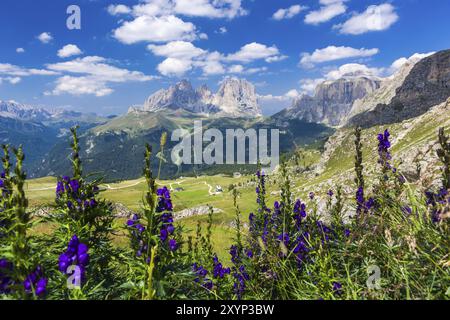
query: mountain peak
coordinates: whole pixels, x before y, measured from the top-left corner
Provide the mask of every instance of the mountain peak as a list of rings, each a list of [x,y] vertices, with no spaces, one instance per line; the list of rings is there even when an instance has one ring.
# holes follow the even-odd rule
[[[224,79],[218,91],[213,100],[213,104],[220,106],[223,114],[231,115],[236,117],[243,116],[261,116],[262,114],[257,98],[255,87],[253,84],[244,79],[240,79],[235,77],[229,77]]]
[[[450,95],[450,50],[444,50],[433,54],[415,55],[408,59],[394,76],[387,79],[381,88],[361,101],[355,103],[349,116],[348,125],[359,125],[364,127],[368,127],[379,124],[386,124],[398,122],[419,116],[427,112],[429,109],[446,101]]]
[[[303,95],[295,99],[290,107],[278,114],[283,117],[296,118],[311,122],[323,123],[333,126],[338,126],[348,115],[354,102],[379,88],[381,84],[381,80],[354,74],[352,76],[348,75],[338,79],[325,81],[318,85],[313,96]]]
[[[224,116],[231,116],[235,117],[248,116],[261,116],[261,111],[257,99],[255,88],[251,83],[246,80],[232,77],[224,79],[217,93],[213,94],[205,84],[197,89],[193,88],[191,83],[187,80],[183,80],[165,90],[165,89],[160,90],[148,98],[143,107],[143,110],[152,112],[170,109],[174,110],[181,109],[196,113],[213,114],[218,114]]]

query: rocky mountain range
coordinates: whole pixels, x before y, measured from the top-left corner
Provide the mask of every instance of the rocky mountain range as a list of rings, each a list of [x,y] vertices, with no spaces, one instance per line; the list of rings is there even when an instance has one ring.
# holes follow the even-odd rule
[[[342,78],[334,81],[326,81],[318,85],[313,96],[303,95],[294,99],[291,106],[276,115],[276,117],[302,119],[310,122],[321,123],[332,126],[337,126],[341,124],[343,120],[347,117],[355,101],[361,99],[377,90],[381,84],[381,80],[377,78],[373,78],[362,76],[345,75]]]
[[[19,103],[15,101],[4,101],[0,100],[0,118],[14,119],[15,120],[28,122],[43,123],[47,124],[51,123],[55,124],[56,123],[78,122],[83,123],[98,123],[103,121],[107,118],[100,117],[93,113],[83,113],[75,111],[58,108],[52,109],[48,109]]]
[[[177,128],[192,129],[193,119],[203,120],[205,128],[216,128],[223,130],[230,128],[279,128],[284,132],[280,142],[282,152],[288,152],[300,145],[316,146],[322,148],[326,140],[331,136],[330,141],[338,140],[341,131],[356,124],[368,128],[378,125],[398,123],[429,113],[430,109],[445,102],[450,96],[450,50],[445,50],[422,59],[409,60],[391,77],[384,79],[354,74],[348,74],[337,80],[324,82],[318,86],[313,96],[304,95],[294,100],[290,107],[271,117],[262,117],[255,88],[249,81],[230,77],[223,81],[215,94],[206,85],[195,89],[189,81],[184,80],[164,90],[160,90],[148,98],[142,107],[131,108],[127,114],[112,118],[106,118],[64,110],[50,110],[23,105],[13,101],[0,101],[0,142],[15,145],[23,144],[27,154],[29,177],[68,174],[70,163],[67,159],[67,129],[74,125],[80,125],[80,142],[86,170],[103,173],[109,179],[126,179],[139,177],[141,173],[141,160],[145,143],[151,143],[157,151],[161,132],[171,132]],[[176,167],[167,165],[167,176],[177,173]],[[174,146],[169,143],[167,153]]]
[[[348,74],[337,80],[324,82],[318,85],[313,96],[303,95],[293,100],[292,105],[274,117],[288,119],[296,118],[312,122],[321,123],[331,126],[352,126],[357,125],[368,127],[378,124],[394,123],[415,117],[427,112],[430,108],[443,102],[450,96],[450,50],[445,50],[426,57],[412,57],[396,72],[392,76],[385,78],[368,77],[364,75],[358,75]]]
[[[188,80],[184,80],[166,89],[161,89],[149,97],[145,102],[142,108],[131,108],[130,112],[142,111],[155,112],[168,109],[173,110],[182,109],[194,113],[209,115],[215,115],[227,117],[256,117],[263,116],[259,105],[254,85],[243,79],[230,77],[223,80],[216,94],[212,92],[205,84],[196,90]]]
[[[413,62],[405,66],[392,78],[388,79],[384,85],[377,91],[372,94],[367,96],[364,100],[356,102],[350,114],[351,116],[347,123],[348,126],[359,125],[365,127],[369,127],[380,124],[389,124],[399,122],[419,116],[429,111],[432,107],[440,104],[446,101],[450,95],[450,49],[433,54],[415,63]]]

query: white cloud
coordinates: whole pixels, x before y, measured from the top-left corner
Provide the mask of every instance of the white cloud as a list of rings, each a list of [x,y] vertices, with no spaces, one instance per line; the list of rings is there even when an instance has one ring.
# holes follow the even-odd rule
[[[341,66],[335,70],[329,71],[325,76],[327,80],[336,80],[345,77],[359,77],[363,76],[370,77],[380,77],[386,69],[382,68],[371,68],[365,65],[353,63],[354,64],[346,64]]]
[[[133,15],[138,16],[144,15],[151,16],[178,15],[182,15],[194,17],[221,18],[225,18],[232,19],[236,17],[246,15],[248,12],[242,7],[241,0],[153,0],[151,1],[147,0],[147,1],[133,7]]]
[[[274,95],[270,94],[266,95],[259,95],[258,100],[260,104],[264,114],[269,116],[279,112],[287,107],[292,104],[292,100],[297,98],[302,94],[298,90],[292,89],[282,95]]]
[[[58,95],[65,93],[76,95],[93,94],[97,96],[104,96],[112,93],[113,89],[108,86],[109,83],[142,82],[153,80],[155,77],[146,75],[141,72],[118,68],[108,63],[106,58],[95,56],[88,56],[83,58],[79,58],[69,61],[47,65],[48,69],[55,72],[74,74],[78,76],[68,75],[59,78],[56,82],[56,86],[54,90],[48,94]]]
[[[325,81],[325,79],[323,78],[318,78],[316,79],[304,79],[300,80],[300,87],[302,91],[302,93],[310,95],[314,94],[316,87],[321,83]]]
[[[5,81],[9,82],[9,83],[14,85],[20,83],[22,79],[19,77],[9,77],[1,78],[0,76],[0,85]]]
[[[172,15],[159,17],[142,15],[131,21],[124,22],[119,28],[114,31],[114,37],[123,43],[128,44],[132,44],[143,41],[150,42],[166,42],[178,40],[184,40],[191,41],[197,38],[195,25],[189,22],[185,22],[179,18]]]
[[[258,98],[266,102],[276,102],[274,101],[283,102],[287,102],[300,96],[302,94],[296,89],[292,89],[287,92],[283,95],[274,95],[270,94],[266,95],[260,95]]]
[[[307,67],[311,67],[315,64],[320,63],[338,60],[351,58],[368,57],[375,55],[379,53],[379,49],[375,48],[371,49],[362,48],[358,49],[350,47],[340,46],[341,47],[333,46],[329,46],[322,49],[316,49],[312,54],[308,53],[303,53],[300,62],[301,65]]]
[[[205,50],[195,47],[192,43],[184,41],[174,41],[163,45],[148,45],[148,49],[154,54],[158,56],[162,56],[166,57],[184,59],[191,59],[205,54],[206,52]]]
[[[288,56],[284,55],[278,55],[280,56],[275,56],[266,58],[265,61],[269,63],[277,62],[282,61],[288,58]]]
[[[5,78],[12,84],[17,84],[17,83],[21,82],[21,78],[19,77],[8,77],[10,78]]]
[[[284,95],[288,98],[292,99],[296,98],[300,96],[300,94],[297,89],[293,89],[289,91]]]
[[[53,38],[51,34],[52,33],[46,32],[41,33],[38,37],[37,35],[37,38],[38,40],[45,44],[49,43],[49,42],[54,39]]]
[[[174,9],[175,13],[183,15],[199,17],[220,18],[226,18],[230,19],[247,14],[246,10],[242,8],[241,4],[241,0],[216,0],[212,1],[208,0],[174,0],[173,3],[175,4]]]
[[[195,66],[201,68],[203,72],[203,75],[207,76],[210,75],[218,75],[226,73],[225,67],[222,63],[223,56],[218,52],[212,52],[214,53],[209,53],[204,60],[200,61],[194,63]]]
[[[59,50],[57,54],[59,58],[65,58],[82,54],[83,53],[77,46],[72,44],[68,44]]]
[[[273,14],[272,18],[276,20],[290,19],[297,15],[302,11],[307,9],[307,7],[306,6],[296,5],[291,6],[291,7],[284,9],[283,8],[278,10]]]
[[[89,76],[77,77],[68,76],[64,76],[57,79],[55,89],[51,92],[46,92],[45,95],[60,95],[65,93],[78,96],[81,95],[94,95],[100,97],[108,95],[112,93],[113,89],[107,87],[105,82],[99,81],[94,77]]]
[[[191,41],[197,39],[206,39],[209,37],[204,33],[197,34],[197,27],[192,23],[183,21],[178,15],[194,17],[221,18],[225,18],[230,19],[247,14],[246,10],[241,7],[241,0],[146,0],[130,8],[123,5],[115,5],[108,7],[108,11],[114,15],[122,13],[132,13],[133,20],[122,22],[121,26],[113,31],[114,37],[123,43],[127,44],[131,44],[143,41],[150,42],[167,42],[179,40]]]
[[[47,76],[58,75],[59,73],[52,71],[47,70],[30,68],[30,69],[10,64],[6,63],[0,63],[0,83],[6,81],[11,84],[15,84],[20,83],[23,77],[36,76]]]
[[[253,74],[267,71],[267,67],[262,66],[258,66],[247,68],[235,62],[240,62],[244,64],[263,59],[267,62],[271,62],[283,60],[286,56],[279,55],[279,50],[275,47],[269,47],[255,43],[249,44],[243,47],[237,52],[228,56],[216,51],[212,52],[197,47],[192,43],[185,41],[173,41],[163,45],[156,45],[152,44],[147,46],[147,49],[155,55],[166,58],[157,68],[160,73],[167,76],[181,76],[187,72],[198,68],[202,70],[204,76],[231,73],[238,73]]]
[[[226,27],[220,27],[218,31],[215,32],[221,34],[226,34],[228,31]]]
[[[245,68],[243,65],[234,65],[230,66],[228,70],[230,72],[228,73],[233,73],[238,74],[243,73]]]
[[[127,14],[131,13],[132,10],[127,6],[122,4],[116,5],[110,4],[107,9],[108,13],[114,16],[117,15]]]
[[[18,53],[23,53],[26,51],[22,48],[17,48],[16,51]]]
[[[309,12],[306,16],[304,21],[308,24],[316,25],[321,23],[326,22],[346,12],[347,8],[343,3],[349,0],[320,0],[321,7],[317,10]]]
[[[416,53],[409,57],[410,58],[403,57],[398,59],[392,63],[389,70],[391,73],[395,73],[397,71],[407,63],[415,63],[421,60],[434,54],[436,52],[431,52],[427,53]]]
[[[373,31],[380,31],[388,29],[392,25],[400,18],[395,11],[395,9],[390,3],[385,3],[380,5],[373,5],[368,7],[364,12],[355,14],[348,20],[342,24],[334,26],[337,30],[338,28],[341,34],[348,34],[357,35]]]
[[[240,65],[233,65],[228,68],[228,73],[235,74],[253,74],[265,72],[269,69],[267,67],[263,67],[245,68],[244,66]]]
[[[193,45],[192,43],[183,41],[174,41],[163,45],[149,45],[147,48],[154,54],[158,56],[162,56],[166,58],[157,68],[160,73],[166,76],[176,76],[180,77],[189,71],[195,68],[199,68],[203,70],[204,75],[221,74],[226,72],[221,62],[223,60],[223,56],[217,52],[209,52]]]
[[[165,60],[160,64],[159,64],[157,68],[159,72],[163,75],[168,76],[181,76],[192,69],[192,62],[189,60],[183,60],[175,58],[168,58]]]
[[[54,71],[39,69],[29,68],[31,69],[21,67],[14,65],[6,63],[7,64],[0,63],[0,75],[4,75],[16,77],[23,77],[37,75],[46,76],[57,75],[58,73]]]
[[[264,59],[267,61],[272,61],[280,56],[280,52],[276,46],[269,47],[265,45],[259,43],[253,42],[242,47],[237,53],[231,54],[227,56],[227,60],[232,61],[244,62],[248,63],[257,60]]]

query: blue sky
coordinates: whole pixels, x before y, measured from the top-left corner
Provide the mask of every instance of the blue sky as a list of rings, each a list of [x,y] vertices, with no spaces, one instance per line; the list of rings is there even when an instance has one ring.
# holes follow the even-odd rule
[[[139,105],[153,92],[186,77],[196,86],[206,83],[214,92],[224,77],[233,76],[245,78],[255,84],[266,115],[289,105],[291,98],[299,94],[310,92],[318,82],[338,77],[349,72],[356,72],[381,77],[389,76],[410,57],[450,48],[450,18],[450,0],[303,0],[299,1],[281,0],[149,0],[145,1],[131,0],[116,1],[98,0],[2,0],[0,14],[0,100],[13,100],[23,103],[52,108],[67,108],[106,115],[123,113],[132,105]],[[68,5],[78,5],[81,10],[81,30],[69,30],[66,25]]]

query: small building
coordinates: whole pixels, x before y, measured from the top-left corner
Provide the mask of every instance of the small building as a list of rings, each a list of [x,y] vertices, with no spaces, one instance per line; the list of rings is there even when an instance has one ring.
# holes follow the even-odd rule
[[[219,185],[217,185],[216,188],[216,193],[223,193],[223,188]]]

